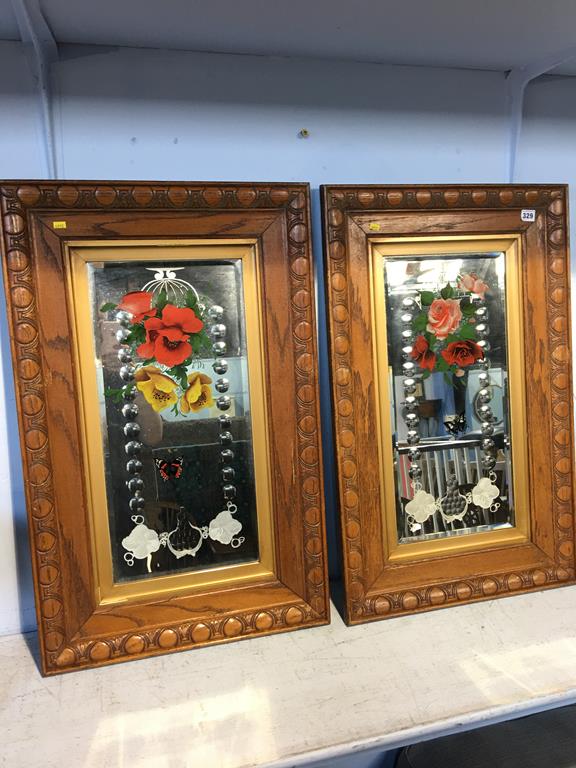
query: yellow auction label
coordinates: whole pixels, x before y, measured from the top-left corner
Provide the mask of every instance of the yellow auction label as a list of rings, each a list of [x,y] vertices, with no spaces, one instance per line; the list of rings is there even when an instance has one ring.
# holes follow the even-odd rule
[[[67,222],[65,221],[54,221],[52,225],[54,230],[59,229],[66,229],[67,227]]]

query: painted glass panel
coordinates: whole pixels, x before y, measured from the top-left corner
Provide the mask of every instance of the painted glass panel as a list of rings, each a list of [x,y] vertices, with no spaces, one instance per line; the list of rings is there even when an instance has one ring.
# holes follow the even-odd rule
[[[506,310],[506,254],[496,253],[388,256],[384,261],[386,316],[394,456],[397,531],[400,543],[461,535],[513,526],[515,517],[512,475],[512,464]]]
[[[252,428],[242,259],[178,261],[174,267],[143,260],[90,262],[88,266],[104,455],[106,490],[114,582],[256,561],[259,555]]]

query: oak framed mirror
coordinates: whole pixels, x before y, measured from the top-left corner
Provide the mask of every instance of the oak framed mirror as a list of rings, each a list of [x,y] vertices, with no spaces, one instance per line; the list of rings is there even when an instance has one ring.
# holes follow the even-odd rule
[[[309,239],[309,192],[304,184],[233,184],[11,181],[2,183],[3,253],[43,669],[47,674],[328,622],[328,612],[315,337],[313,271]]]
[[[375,187],[328,186],[323,188],[326,280],[328,293],[334,425],[348,622],[353,623],[564,584],[574,581],[572,407],[566,189],[562,186],[475,186]]]

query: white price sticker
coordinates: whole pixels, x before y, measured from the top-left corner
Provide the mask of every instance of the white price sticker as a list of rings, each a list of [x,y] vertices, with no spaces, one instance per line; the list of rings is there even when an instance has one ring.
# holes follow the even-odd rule
[[[521,212],[521,220],[527,222],[534,222],[536,218],[536,211],[533,209],[522,209]]]

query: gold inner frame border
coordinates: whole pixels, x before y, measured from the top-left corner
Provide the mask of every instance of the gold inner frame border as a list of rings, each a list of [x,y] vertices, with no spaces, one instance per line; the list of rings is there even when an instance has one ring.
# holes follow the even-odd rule
[[[257,240],[196,239],[192,240],[153,240],[75,241],[66,243],[66,259],[67,287],[73,332],[73,354],[77,372],[77,388],[79,392],[83,457],[86,470],[86,495],[89,513],[96,603],[100,606],[156,597],[170,597],[197,591],[275,580],[275,562],[271,472],[269,456],[269,434],[266,407],[265,361],[263,342],[261,288]],[[98,391],[95,350],[87,265],[92,262],[139,260],[157,264],[173,261],[208,261],[241,260],[246,326],[249,390],[252,428],[259,549],[259,561],[214,567],[207,569],[115,583],[113,577],[112,554],[106,490],[102,427]]]
[[[466,235],[370,239],[370,261],[371,311],[376,378],[375,391],[377,406],[377,440],[382,492],[381,501],[383,523],[385,534],[385,556],[388,562],[396,563],[434,556],[446,556],[462,552],[528,543],[530,534],[530,514],[527,482],[528,476],[523,317],[522,262],[521,235],[514,234],[497,235]],[[436,258],[443,253],[474,254],[497,251],[504,252],[506,269],[506,325],[512,447],[513,482],[515,505],[515,525],[511,528],[473,533],[467,536],[449,537],[427,541],[398,542],[392,436],[389,408],[390,398],[388,372],[386,309],[383,273],[383,261],[388,257],[415,255]]]

